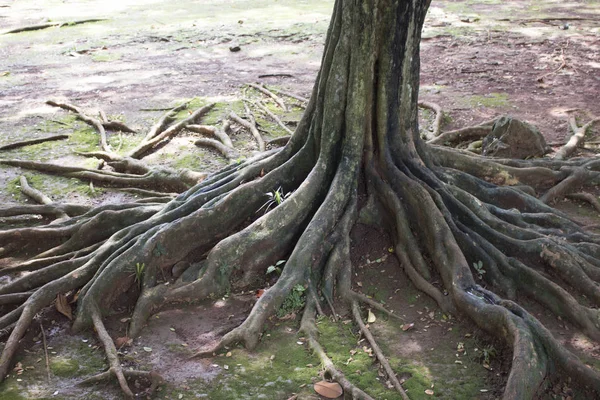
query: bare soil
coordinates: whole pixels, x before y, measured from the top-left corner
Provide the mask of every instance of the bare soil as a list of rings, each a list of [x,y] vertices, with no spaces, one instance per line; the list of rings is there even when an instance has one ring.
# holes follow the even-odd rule
[[[0,144],[78,129],[82,126],[64,121],[65,113],[45,105],[49,98],[69,101],[89,110],[101,109],[137,128],[149,127],[164,111],[144,111],[170,107],[195,97],[223,103],[239,101],[244,83],[260,81],[308,97],[317,72],[333,1],[304,1],[184,0],[175,2],[127,0],[112,2],[92,0],[84,2],[0,0],[0,31],[44,23],[105,17],[105,21],[0,36]],[[446,113],[443,130],[455,129],[508,114],[536,125],[556,150],[569,137],[566,110],[579,109],[580,125],[600,113],[600,7],[596,1],[433,1],[422,40],[421,98],[441,105]],[[385,304],[413,327],[403,332],[399,324],[380,315],[370,326],[406,383],[411,399],[430,398],[425,389],[434,391],[434,397],[448,399],[499,399],[510,366],[511,352],[458,316],[443,315],[431,300],[414,288],[389,250],[389,239],[376,229],[359,226],[352,233],[357,289]],[[280,358],[292,358],[289,350],[305,344],[291,333],[298,321],[273,319],[258,350],[251,355],[240,348],[208,360],[188,359],[195,349],[203,347],[243,320],[256,298],[255,293],[233,293],[228,297],[155,314],[140,337],[121,349],[125,365],[157,370],[167,382],[155,396],[159,398],[245,398],[288,399],[294,392],[313,399],[311,383],[320,379],[317,359],[300,352],[301,365],[278,364]],[[71,334],[67,318],[50,308],[40,318],[45,329],[47,345],[36,328],[23,340],[22,373],[17,370],[0,387],[0,398],[15,399],[42,398],[121,398],[115,383],[78,387],[76,383],[106,367],[94,334]],[[212,172],[226,164],[215,152],[190,146],[193,135],[183,134],[146,160],[153,164],[189,166]],[[527,299],[518,299],[570,348],[594,368],[600,367],[600,345],[587,339],[573,327]],[[109,188],[92,195],[68,179],[43,177],[38,186],[55,200],[97,204],[122,201],[124,194]],[[37,159],[65,163],[85,163],[72,153],[81,143],[73,140],[7,152],[0,157]],[[539,396],[544,399],[591,398],[556,374]],[[0,166],[0,203],[28,202],[15,190],[14,181],[23,171]],[[600,215],[587,204],[565,200],[557,206],[582,223],[599,223]],[[126,336],[127,298],[120,309],[114,310],[108,326],[115,339]],[[363,348],[359,339],[345,350],[347,356]],[[376,367],[360,373],[382,382]],[[587,136],[588,143],[599,140],[599,126]],[[64,360],[76,360],[71,368],[60,368]],[[345,326],[331,342],[343,341]],[[593,156],[598,152],[591,148],[577,154]],[[240,132],[236,143],[251,141]],[[389,390],[383,398],[397,398]],[[350,371],[354,361],[348,360],[345,367]],[[431,120],[424,114],[423,127]],[[287,75],[259,78],[265,74]],[[598,197],[598,187],[589,190]],[[243,149],[253,151],[251,143]]]

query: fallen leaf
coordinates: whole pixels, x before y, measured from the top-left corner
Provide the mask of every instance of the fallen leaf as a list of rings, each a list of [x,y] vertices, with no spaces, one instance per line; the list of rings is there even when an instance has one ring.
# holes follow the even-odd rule
[[[320,395],[326,398],[334,399],[340,397],[343,393],[343,389],[338,383],[334,382],[321,381],[314,384],[314,390]]]
[[[147,352],[152,352],[152,348],[150,347],[143,347],[143,350]]]
[[[371,310],[368,310],[368,314],[367,323],[374,323],[376,321],[376,317],[372,312]]]
[[[430,389],[426,389],[428,390],[425,390],[425,394],[430,395],[430,396],[434,395],[434,391]]]
[[[56,308],[60,313],[64,315],[70,320],[72,320],[72,312],[71,307],[68,302],[66,296],[62,294],[58,294],[56,300]]]
[[[264,289],[258,289],[256,292],[256,297],[259,298],[264,294]]]
[[[118,348],[120,348],[126,345],[131,345],[132,341],[132,339],[126,336],[124,337],[118,337],[115,341],[115,346]]]
[[[402,325],[402,329],[403,331],[407,331],[413,328],[414,327],[414,323],[409,323],[411,324],[404,324]]]

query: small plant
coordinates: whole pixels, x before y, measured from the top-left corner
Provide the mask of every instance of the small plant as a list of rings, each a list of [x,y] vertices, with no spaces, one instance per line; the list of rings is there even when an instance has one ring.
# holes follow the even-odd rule
[[[492,369],[490,365],[491,361],[497,356],[497,352],[493,345],[486,345],[482,350],[482,352],[479,357],[479,360],[484,368],[490,370]]]
[[[286,298],[281,306],[277,312],[277,316],[280,318],[297,311],[304,307],[306,298],[305,294],[306,288],[299,284],[294,287],[290,293]]]
[[[145,269],[145,263],[136,263],[135,270],[135,280],[141,288],[142,282],[142,280]]]
[[[278,274],[276,275],[280,275],[283,267],[280,267],[287,261],[285,260],[280,260],[276,262],[275,265],[272,265],[267,268],[266,275],[271,274],[274,272]]]
[[[292,192],[284,193],[283,189],[280,186],[278,189],[272,192],[266,193],[268,200],[261,206],[257,212],[265,208],[265,214],[272,208],[270,207],[275,207],[279,205],[284,201],[290,196]]]
[[[483,264],[481,260],[480,259],[477,263],[473,263],[473,267],[477,273],[479,278],[479,279],[483,279],[483,276],[486,272],[483,267]]]

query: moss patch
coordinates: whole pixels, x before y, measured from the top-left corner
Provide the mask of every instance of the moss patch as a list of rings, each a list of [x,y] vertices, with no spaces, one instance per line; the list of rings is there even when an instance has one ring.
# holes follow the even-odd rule
[[[485,96],[477,95],[469,96],[464,99],[465,104],[471,107],[486,107],[491,108],[506,107],[510,106],[509,98],[507,94],[503,93],[491,93]]]
[[[61,356],[50,359],[50,371],[55,375],[61,377],[68,377],[75,376],[80,369],[79,362],[73,359],[68,358]]]
[[[318,360],[307,351],[305,346],[297,343],[299,339],[295,333],[298,328],[282,325],[276,326],[274,330],[265,334],[262,342],[257,349],[250,353],[243,349],[232,349],[229,356],[222,354],[214,359],[213,363],[222,368],[222,374],[209,383],[199,379],[189,385],[192,390],[188,391],[182,391],[170,386],[164,388],[157,397],[163,399],[169,399],[176,398],[189,399],[201,397],[213,400],[248,399],[287,399],[291,394],[300,392],[304,386],[311,391],[313,381],[319,380],[318,375],[319,371]]]

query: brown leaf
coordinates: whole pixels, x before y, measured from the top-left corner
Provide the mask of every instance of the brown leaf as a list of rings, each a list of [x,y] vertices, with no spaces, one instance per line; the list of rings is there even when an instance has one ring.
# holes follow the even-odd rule
[[[428,390],[425,390],[425,394],[430,395],[430,396],[434,395],[434,391],[430,389],[426,389]]]
[[[320,395],[327,398],[333,399],[337,398],[343,394],[343,389],[338,383],[334,382],[321,381],[314,384],[314,390]]]
[[[64,294],[58,294],[56,300],[56,309],[62,314],[66,316],[69,320],[73,320],[71,307],[69,304],[67,298]]]
[[[414,323],[409,323],[411,324],[406,324],[402,325],[402,329],[403,331],[407,331],[413,328],[414,327]]]
[[[120,348],[126,345],[131,345],[132,341],[132,339],[126,336],[124,337],[119,337],[116,339],[115,340],[115,346],[118,348]]]

